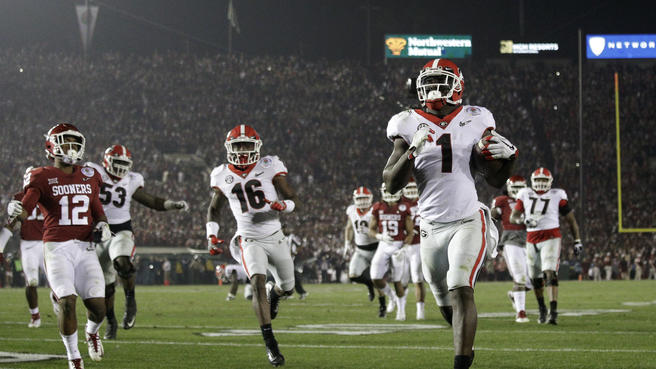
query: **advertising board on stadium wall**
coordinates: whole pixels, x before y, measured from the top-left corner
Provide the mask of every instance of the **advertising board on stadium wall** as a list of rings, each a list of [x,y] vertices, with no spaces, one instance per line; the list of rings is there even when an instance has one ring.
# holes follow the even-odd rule
[[[385,58],[392,58],[464,58],[472,55],[472,44],[471,35],[410,35],[389,34],[385,36]]]
[[[634,58],[645,59],[656,58],[656,34],[608,34],[606,35],[586,35],[586,54],[588,59],[627,59]]]
[[[540,42],[522,43],[516,42],[512,40],[500,40],[500,48],[499,52],[502,54],[541,54],[545,52],[555,52],[559,50],[559,44],[555,42]]]

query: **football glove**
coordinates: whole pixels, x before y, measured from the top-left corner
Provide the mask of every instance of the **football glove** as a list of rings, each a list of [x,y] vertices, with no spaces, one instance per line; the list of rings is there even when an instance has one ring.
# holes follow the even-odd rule
[[[167,200],[164,203],[164,208],[167,210],[182,210],[186,212],[188,212],[190,208],[187,202],[183,200],[179,201],[175,201]]]
[[[512,159],[518,154],[518,150],[510,141],[493,130],[491,132],[491,136],[487,136],[479,140],[478,144],[482,154],[484,155],[487,160],[502,159]]]
[[[288,213],[292,212],[295,208],[295,204],[294,201],[290,200],[285,200],[272,202],[268,200],[265,199],[266,202],[269,203],[271,209],[280,212]]]
[[[217,255],[223,253],[223,249],[220,248],[220,245],[224,243],[224,240],[218,238],[217,235],[220,229],[220,227],[218,223],[211,221],[206,223],[206,237],[208,241],[208,250],[211,255]]]
[[[22,214],[23,210],[22,202],[17,200],[11,200],[8,204],[7,211],[10,221],[11,222],[21,214]]]
[[[375,237],[378,241],[389,243],[393,242],[394,240],[388,233],[384,232],[385,233],[377,233]]]
[[[531,218],[527,218],[524,220],[524,224],[529,228],[533,228],[537,227],[538,221],[537,219]]]
[[[98,243],[102,243],[111,239],[112,235],[111,231],[108,224],[103,221],[99,221],[95,226],[93,232],[93,242]]]
[[[574,242],[574,252],[575,256],[580,256],[583,250],[583,245],[580,239],[576,239]]]
[[[427,127],[425,127],[418,130],[414,135],[411,144],[409,148],[410,153],[408,158],[412,160],[425,151],[426,145],[425,147],[426,142],[433,142],[433,138],[429,135],[436,132]]]

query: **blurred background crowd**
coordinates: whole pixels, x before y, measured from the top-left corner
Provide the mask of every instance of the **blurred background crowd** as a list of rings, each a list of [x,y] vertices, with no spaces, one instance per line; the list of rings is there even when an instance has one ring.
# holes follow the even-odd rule
[[[44,133],[57,122],[72,122],[87,136],[86,160],[101,163],[103,150],[113,144],[123,144],[133,152],[134,170],[144,175],[146,191],[166,198],[188,200],[192,211],[159,213],[135,204],[131,210],[137,247],[162,246],[205,249],[205,214],[210,197],[209,174],[213,168],[227,160],[223,144],[228,130],[240,123],[254,126],[263,139],[262,155],[278,155],[288,168],[290,184],[296,189],[304,206],[300,212],[282,216],[292,231],[304,240],[297,259],[304,263],[308,281],[338,281],[349,262],[342,257],[345,210],[356,186],[368,186],[378,197],[382,170],[393,147],[384,134],[389,117],[417,103],[405,90],[405,80],[417,74],[423,63],[406,61],[368,66],[356,61],[305,60],[300,57],[251,57],[237,54],[202,56],[173,51],[146,56],[106,53],[87,60],[76,55],[49,52],[36,48],[0,50],[0,162],[3,210],[12,194],[20,190],[25,167],[48,165],[44,152]],[[656,233],[618,233],[617,162],[613,73],[619,73],[621,130],[622,210],[624,228],[656,228],[656,150],[653,126],[656,113],[650,106],[656,97],[656,71],[651,64],[585,64],[583,82],[583,147],[579,143],[577,67],[570,61],[490,62],[461,61],[465,79],[464,103],[487,107],[494,115],[498,130],[521,149],[516,173],[527,178],[538,165],[551,169],[555,178],[553,186],[566,190],[582,231],[585,253],[578,258],[573,255],[571,234],[564,224],[561,264],[573,279],[655,278]],[[197,282],[212,280],[209,265],[229,261],[188,256],[169,259],[173,271],[198,270]],[[161,269],[167,257],[142,255],[140,262],[141,283],[161,283],[162,279],[147,277]],[[488,261],[482,279],[496,280],[508,278],[502,258]],[[478,177],[480,201],[488,203],[502,191],[489,187]],[[220,233],[229,240],[236,227],[229,213]],[[16,251],[15,239],[5,252]],[[8,274],[16,268],[6,264]],[[580,150],[582,154],[582,188]]]

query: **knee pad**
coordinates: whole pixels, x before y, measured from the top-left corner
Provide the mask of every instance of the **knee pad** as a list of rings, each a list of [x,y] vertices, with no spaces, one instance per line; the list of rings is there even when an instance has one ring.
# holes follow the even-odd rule
[[[539,289],[544,287],[544,279],[542,278],[534,278],[532,281],[533,286],[535,289]]]
[[[105,297],[106,299],[112,297],[115,293],[115,283],[111,283],[111,284],[105,286]]]
[[[558,285],[558,280],[557,276],[554,275],[554,277],[549,279],[547,283],[550,286],[557,287]]]
[[[132,275],[136,273],[136,269],[134,265],[134,264],[129,261],[127,263],[122,263],[118,262],[118,258],[114,260],[113,264],[115,269],[120,277],[124,279],[129,279]]]

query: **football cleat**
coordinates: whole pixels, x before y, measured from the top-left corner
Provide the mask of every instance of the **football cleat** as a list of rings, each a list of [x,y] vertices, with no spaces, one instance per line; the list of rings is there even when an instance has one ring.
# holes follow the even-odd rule
[[[127,330],[133,328],[135,323],[137,310],[136,299],[133,297],[129,297],[131,298],[126,297],[125,306],[126,310],[124,314],[123,321],[123,328]]]
[[[117,335],[117,331],[118,325],[116,319],[108,319],[107,321],[107,325],[105,333],[103,338],[107,340],[109,340],[116,339]]]
[[[513,292],[508,290],[507,295],[512,305],[514,311],[515,310],[516,310],[515,306],[515,302]]]
[[[31,314],[31,318],[29,324],[28,322],[28,327],[31,328],[39,328],[41,325],[41,321],[39,312],[34,314]]]
[[[84,369],[84,367],[83,360],[80,358],[76,359],[70,360],[69,359],[68,364],[69,369]]]
[[[100,338],[97,333],[93,334],[85,333],[86,337],[86,341],[88,346],[88,351],[90,358],[94,361],[99,361],[103,359],[104,353],[103,346]]]
[[[546,306],[539,306],[539,313],[538,324],[542,324],[546,323],[547,315],[547,311]]]
[[[226,301],[231,301],[235,299],[235,295],[231,293],[229,293],[226,298]]]
[[[285,361],[284,356],[280,353],[277,342],[274,339],[273,343],[266,345],[266,351],[267,357],[269,361],[272,366],[276,367],[284,365]]]
[[[525,311],[523,309],[516,314],[516,319],[514,320],[518,323],[524,323],[529,322],[529,319],[528,319]]]
[[[557,325],[557,317],[558,313],[555,311],[550,311],[549,315],[548,324],[555,325]]]
[[[305,293],[302,293],[299,295],[299,299],[302,300],[306,299],[309,294],[308,292],[303,292]]]
[[[270,316],[271,320],[275,319],[278,313],[280,297],[275,291],[274,288],[275,286],[273,282],[269,282],[266,284],[267,296],[269,301],[270,307]],[[284,358],[283,361],[284,363]]]
[[[400,308],[397,312],[395,320],[400,321],[405,321],[406,319],[406,315],[404,311],[401,311]]]

